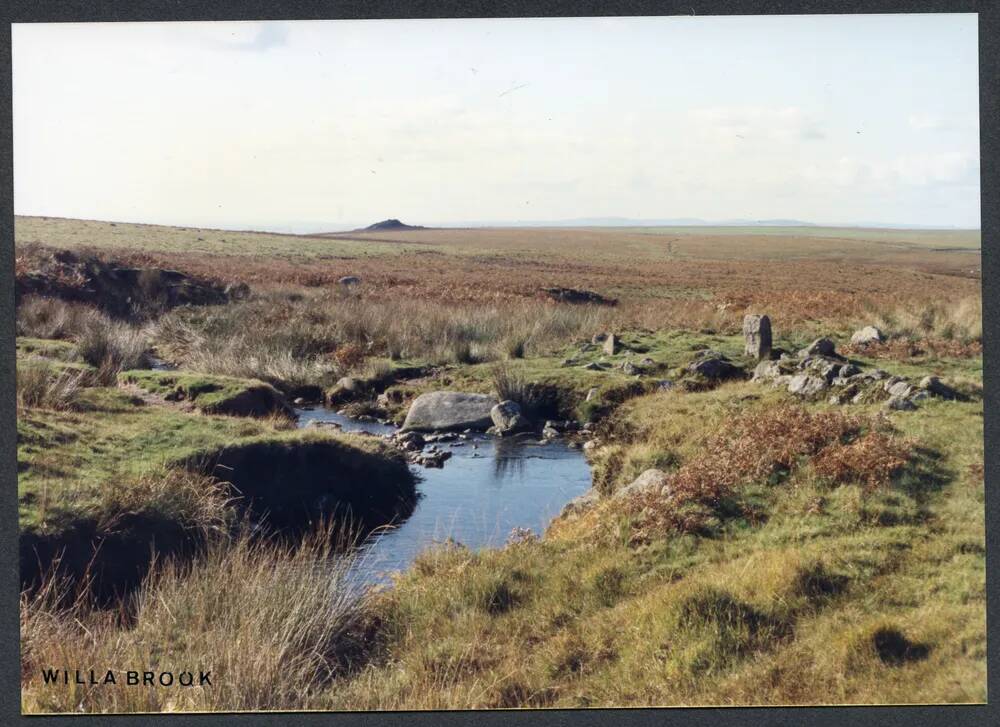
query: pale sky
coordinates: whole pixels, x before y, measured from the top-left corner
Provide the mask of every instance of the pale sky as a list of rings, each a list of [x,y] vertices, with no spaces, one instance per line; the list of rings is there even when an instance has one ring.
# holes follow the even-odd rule
[[[593,217],[734,219],[792,218],[821,223],[979,227],[980,218],[977,29],[975,15],[911,15],[657,18],[66,24],[13,26],[15,212],[22,214],[188,225],[305,231],[341,228],[396,217],[413,224],[540,220]]]

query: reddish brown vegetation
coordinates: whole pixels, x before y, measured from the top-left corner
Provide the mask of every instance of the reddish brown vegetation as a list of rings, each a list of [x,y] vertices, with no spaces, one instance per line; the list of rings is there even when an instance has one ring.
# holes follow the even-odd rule
[[[888,484],[894,475],[906,465],[911,453],[911,446],[909,442],[897,440],[879,432],[869,432],[854,441],[846,444],[837,444],[824,448],[813,460],[814,471],[820,476],[835,483],[858,482],[863,484],[868,493]]]
[[[938,338],[924,338],[919,340],[893,339],[884,342],[861,345],[848,345],[841,350],[847,355],[857,355],[880,359],[903,360],[928,356],[938,358],[968,358],[983,355],[982,341],[972,341],[968,342]]]
[[[704,455],[686,463],[670,476],[662,493],[646,493],[629,498],[625,511],[636,519],[631,537],[634,542],[645,542],[663,532],[688,532],[700,530],[726,500],[738,495],[740,487],[781,479],[811,460],[818,475],[837,483],[856,482],[864,485],[866,492],[887,485],[909,459],[910,445],[872,429],[878,422],[838,412],[811,412],[796,405],[786,405],[764,412],[753,412],[733,418],[706,442]],[[753,511],[746,510],[749,520],[753,520]]]

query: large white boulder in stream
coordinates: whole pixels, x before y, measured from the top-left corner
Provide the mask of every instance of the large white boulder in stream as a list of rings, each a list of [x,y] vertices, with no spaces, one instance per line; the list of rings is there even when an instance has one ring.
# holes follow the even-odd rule
[[[484,430],[492,425],[491,411],[498,403],[497,399],[491,395],[443,391],[424,393],[416,398],[410,407],[401,430],[432,431],[465,430],[463,429]]]

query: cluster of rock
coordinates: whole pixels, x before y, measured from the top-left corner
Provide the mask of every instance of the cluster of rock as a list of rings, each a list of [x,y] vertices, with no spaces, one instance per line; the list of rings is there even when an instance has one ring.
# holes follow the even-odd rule
[[[818,338],[795,355],[782,352],[777,359],[761,361],[754,370],[752,380],[786,388],[788,392],[803,398],[815,399],[829,394],[829,402],[835,404],[885,402],[885,407],[892,410],[914,410],[919,401],[933,396],[946,399],[960,398],[958,392],[943,383],[935,376],[926,376],[916,381],[878,369],[864,371],[837,352],[835,342],[828,338]],[[885,340],[879,330],[870,326],[855,333],[851,340],[855,343]]]
[[[405,453],[412,463],[439,468],[452,454],[436,445],[447,443],[449,448],[460,447],[468,443],[474,448],[478,447],[473,438],[478,433],[502,437],[522,435],[539,437],[538,425],[524,414],[519,404],[511,400],[498,401],[493,396],[447,391],[424,393],[412,402],[401,430],[386,437],[390,443]],[[575,434],[587,437],[592,431],[592,425],[579,426],[574,420],[545,420],[540,429],[540,443]],[[575,439],[570,442],[570,446],[581,446]]]
[[[452,456],[452,452],[440,448],[439,443],[450,443],[451,447],[462,446],[469,437],[472,431],[460,433],[451,432],[425,435],[412,430],[405,432],[401,431],[386,436],[387,441],[405,454],[409,462],[431,468],[441,468],[446,460]]]
[[[633,360],[630,350],[623,342],[619,336],[613,333],[598,333],[593,336],[590,342],[585,342],[581,345],[579,350],[581,354],[590,353],[600,349],[602,353],[600,360],[583,362],[575,355],[562,361],[563,366],[579,366],[586,371],[619,371],[628,376],[638,377],[651,373],[656,366],[656,361],[648,356],[638,360]],[[617,356],[623,353],[627,354],[624,359],[616,361],[604,360],[609,356]]]

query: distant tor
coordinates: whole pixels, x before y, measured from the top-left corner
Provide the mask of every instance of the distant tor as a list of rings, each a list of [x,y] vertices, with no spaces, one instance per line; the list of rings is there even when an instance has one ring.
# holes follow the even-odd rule
[[[425,229],[421,226],[413,226],[405,224],[398,219],[391,218],[372,224],[358,231],[391,231],[406,230]]]

